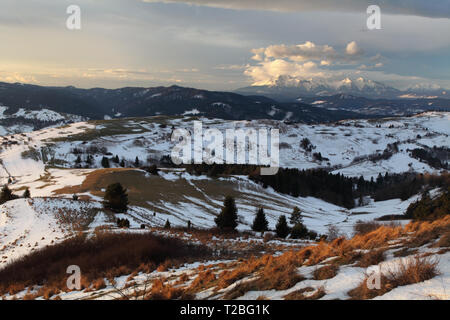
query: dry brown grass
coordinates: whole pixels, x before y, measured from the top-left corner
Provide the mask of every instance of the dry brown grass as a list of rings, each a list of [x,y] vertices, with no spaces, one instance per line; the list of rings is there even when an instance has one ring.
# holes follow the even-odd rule
[[[225,298],[235,298],[241,296],[247,292],[253,290],[285,289],[302,280],[302,276],[290,281],[285,281],[288,274],[296,274],[296,268],[305,265],[315,265],[329,258],[335,257],[323,272],[323,276],[318,274],[323,270],[317,272],[317,278],[332,276],[332,271],[341,265],[357,262],[359,266],[364,267],[378,264],[385,260],[384,253],[392,244],[388,243],[393,240],[406,241],[398,239],[407,236],[411,238],[422,235],[427,232],[436,233],[441,232],[450,226],[450,218],[446,217],[437,221],[426,223],[425,227],[418,223],[411,223],[404,227],[397,225],[382,225],[368,233],[356,235],[351,239],[340,238],[329,242],[322,241],[316,245],[303,248],[297,251],[289,251],[277,257],[271,256],[264,256],[258,259],[253,258],[242,263],[234,269],[225,271],[220,275],[218,289],[225,288],[241,279],[255,277],[255,279],[241,283],[225,294]],[[414,268],[424,271],[424,278],[429,276],[429,270],[433,268],[433,264],[428,263],[421,258],[414,264],[402,267],[412,272]],[[419,281],[410,275],[409,279],[403,280],[397,275],[390,275],[387,284],[387,288],[400,285],[405,282]],[[370,250],[363,255],[360,250]],[[413,271],[412,275],[418,275]]]
[[[379,249],[375,250],[371,250],[367,253],[363,254],[358,264],[359,268],[360,267],[366,268],[373,265],[377,265],[383,261],[385,260],[385,250],[383,249]]]
[[[315,289],[311,287],[307,287],[290,293],[283,298],[286,300],[317,300],[323,297],[326,293],[323,287],[319,287],[318,289]],[[315,291],[313,294],[306,294],[304,293],[312,292]]]
[[[216,281],[216,276],[212,270],[210,269],[209,269],[207,270],[199,273],[197,277],[194,280],[189,288],[189,290],[196,292],[212,287]]]
[[[279,260],[271,259],[268,263],[257,275],[256,279],[244,282],[237,285],[231,290],[227,292],[224,296],[225,299],[234,299],[243,295],[248,291],[263,290],[269,290],[273,289],[278,290],[285,290],[290,288],[299,282],[305,279],[302,275],[298,274],[296,264],[292,263],[284,264]]]
[[[373,231],[377,229],[381,226],[381,224],[374,221],[367,221],[365,222],[360,220],[356,222],[356,223],[354,226],[354,234],[357,235],[357,234],[361,235],[366,234]]]
[[[397,287],[422,282],[432,278],[439,274],[437,267],[438,261],[430,257],[415,256],[414,258],[400,260],[396,269],[389,270],[381,275],[381,289],[368,289],[367,284],[368,276],[359,284],[360,285],[348,293],[351,298],[359,300],[370,299],[384,294]]]
[[[173,300],[177,299],[186,300],[193,300],[194,296],[187,293],[185,291],[183,288],[175,287],[159,279],[154,281],[152,286],[149,292],[145,294],[144,299],[149,300]]]
[[[326,265],[322,267],[315,270],[314,269],[313,275],[313,279],[316,280],[324,280],[333,278],[336,276],[339,269],[339,267],[335,265]]]
[[[46,288],[60,288],[66,291],[67,265],[78,265],[82,271],[82,282],[83,288],[91,287],[91,281],[101,278],[113,279],[118,276],[127,275],[139,268],[161,263],[166,266],[192,261],[198,261],[203,258],[209,257],[210,251],[206,247],[189,244],[177,239],[160,237],[149,233],[136,234],[130,233],[120,233],[108,234],[104,233],[101,237],[95,237],[87,239],[83,237],[75,237],[62,242],[56,245],[43,248],[14,261],[0,271],[0,293],[15,292],[31,285],[42,285]]]
[[[99,290],[105,288],[106,286],[106,282],[105,284],[104,278],[100,278],[96,280],[92,283],[92,285],[95,290]]]
[[[439,240],[436,244],[436,246],[441,247],[450,247],[450,231],[449,231],[444,234],[443,234]]]
[[[398,250],[393,253],[393,256],[398,258],[399,257],[404,257],[417,254],[418,250],[417,249],[403,248],[399,250]]]
[[[219,276],[218,280],[217,289],[223,289],[229,286],[237,281],[242,279],[252,274],[266,264],[272,257],[267,255],[263,257],[258,259],[254,258],[251,258],[243,263],[241,263],[238,267],[233,270],[226,270],[222,272]]]

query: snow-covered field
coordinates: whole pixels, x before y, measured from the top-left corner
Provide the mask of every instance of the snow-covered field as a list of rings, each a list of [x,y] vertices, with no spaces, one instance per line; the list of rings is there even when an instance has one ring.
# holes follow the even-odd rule
[[[71,236],[77,230],[91,232],[97,227],[113,225],[116,218],[129,218],[132,229],[139,229],[142,224],[152,227],[162,227],[168,219],[172,226],[185,227],[189,220],[194,227],[207,228],[215,226],[214,219],[220,211],[224,196],[230,194],[235,197],[239,218],[238,230],[250,230],[257,208],[263,207],[269,223],[269,228],[273,229],[280,215],[289,216],[295,206],[301,209],[306,227],[320,234],[326,234],[330,226],[337,227],[340,233],[351,237],[356,221],[371,221],[385,215],[400,215],[419,195],[405,201],[397,199],[377,202],[370,200],[366,205],[349,210],[312,197],[298,198],[277,193],[271,188],[264,188],[241,175],[215,179],[204,176],[193,176],[182,170],[162,169],[159,176],[153,176],[140,169],[116,172],[121,177],[135,176],[136,188],[152,191],[146,194],[129,185],[130,193],[134,197],[128,213],[113,216],[102,211],[102,196],[105,186],[98,182],[112,171],[101,172],[101,160],[105,153],[108,157],[117,156],[131,165],[137,156],[144,163],[170,154],[173,144],[170,140],[172,130],[178,128],[193,130],[193,119],[157,117],[74,123],[0,138],[0,184],[10,181],[9,186],[18,196],[28,187],[33,199],[16,199],[0,206],[0,268],[13,260],[33,251]],[[204,129],[215,128],[224,131],[230,128],[243,129],[276,128],[280,130],[280,166],[303,169],[324,168],[350,176],[375,177],[379,174],[413,171],[420,172],[437,172],[430,166],[411,157],[407,150],[425,146],[450,147],[450,113],[426,113],[415,117],[377,120],[352,120],[323,125],[286,124],[278,121],[247,121],[231,122],[223,120],[201,119]],[[306,280],[291,290],[299,290],[301,286],[326,287],[326,298],[344,298],[348,289],[344,283],[353,283],[360,279],[363,269],[346,265],[332,281]],[[363,158],[381,153],[390,145],[398,143],[398,151],[390,159],[373,162]],[[18,116],[59,121],[59,115],[44,111],[30,114],[19,110]],[[431,292],[448,298],[444,292],[436,291],[437,282],[433,279],[410,291]],[[276,300],[290,292],[249,292],[241,298],[253,299],[263,295]],[[443,280],[448,287],[450,274],[448,253],[440,260]],[[308,138],[313,146],[312,152],[307,152],[299,145],[302,138]],[[385,296],[393,298],[404,297],[406,293],[397,288]],[[92,164],[84,169],[87,150],[91,150],[94,156]],[[311,155],[317,151],[327,160],[317,161]],[[64,298],[84,298],[83,294],[70,293]],[[81,168],[73,168],[79,154],[82,161]],[[301,274],[312,273],[311,267],[302,267]],[[77,201],[71,199],[74,192],[84,199]],[[112,168],[119,168],[118,164],[110,161]],[[143,194],[151,195],[144,199],[138,197]],[[0,108],[0,119],[5,110]]]
[[[346,175],[372,177],[385,172],[404,172],[410,170],[421,172],[434,172],[428,165],[410,157],[406,150],[423,145],[450,147],[450,113],[426,113],[415,117],[377,120],[351,120],[329,125],[287,125],[281,122],[267,121],[246,121],[232,122],[202,119],[204,129],[215,128],[222,130],[229,128],[268,128],[275,127],[280,130],[281,165],[304,169],[331,166],[340,168],[335,170]],[[0,175],[2,184],[12,179],[10,186],[13,190],[30,189],[32,197],[54,197],[71,198],[71,193],[61,194],[54,192],[64,187],[81,185],[86,178],[100,166],[101,154],[94,154],[94,162],[91,169],[73,169],[77,155],[72,152],[74,148],[84,151],[93,146],[107,150],[110,154],[133,162],[137,155],[144,163],[147,158],[157,159],[170,153],[173,144],[170,140],[171,132],[174,128],[191,128],[193,124],[189,119],[156,117],[92,122],[82,122],[1,138],[5,142],[15,141],[17,143],[4,145],[0,151]],[[216,180],[203,176],[197,177],[175,170],[164,170],[158,178],[142,174],[144,187],[154,184],[162,188],[159,196],[151,198],[145,203],[133,206],[128,217],[136,228],[142,223],[162,227],[168,218],[174,226],[186,226],[188,220],[196,227],[212,227],[226,193],[235,194],[240,218],[239,230],[249,229],[257,207],[264,207],[271,229],[275,224],[280,214],[289,215],[295,205],[301,209],[307,226],[320,234],[326,233],[329,226],[337,226],[343,234],[351,234],[354,223],[359,220],[370,220],[386,214],[402,214],[415,197],[407,201],[393,200],[382,202],[374,202],[350,211],[314,198],[297,198],[277,193],[270,188],[264,189],[244,177],[233,177]],[[394,142],[399,142],[399,151],[391,159],[375,163],[368,161],[353,162],[353,158],[380,152]],[[314,161],[311,155],[300,147],[300,141],[307,137],[314,147],[313,152],[319,152],[328,159],[327,163]],[[102,190],[86,190],[78,194],[99,203]],[[173,193],[162,192],[173,188]],[[113,167],[118,165],[111,161]]]
[[[268,129],[275,128],[280,130],[280,166],[303,169],[316,168],[328,168],[348,176],[358,176],[362,175],[366,178],[376,177],[380,173],[398,173],[410,171],[423,172],[436,172],[429,165],[411,157],[409,150],[426,146],[450,147],[450,113],[425,113],[414,117],[376,120],[357,120],[343,121],[333,124],[314,125],[286,124],[280,121],[270,121],[266,120],[233,122],[214,119],[196,119],[202,121],[204,130],[215,128],[223,132],[227,129]],[[76,159],[80,154],[82,162],[78,165],[85,166],[85,158],[88,151],[95,156],[90,167],[101,167],[100,163],[104,153],[119,157],[132,164],[137,156],[143,162],[158,160],[163,156],[170,155],[174,145],[170,140],[173,129],[186,129],[193,133],[193,118],[179,118],[155,117],[153,118],[121,119],[87,123],[83,130],[72,130],[80,124],[71,125],[61,128],[45,129],[27,134],[27,137],[15,136],[20,146],[10,146],[0,153],[0,158],[6,163],[13,148],[16,155],[18,150],[23,151],[27,148],[34,148],[46,158],[46,163],[69,168],[74,167]],[[366,158],[381,153],[395,142],[399,148],[390,159],[373,162]],[[299,145],[303,138],[309,139],[312,145],[312,152],[307,152]],[[320,161],[314,159],[313,153],[320,153],[324,158]],[[113,162],[111,166],[119,166]]]
[[[30,132],[37,128],[48,127],[53,127],[60,126],[67,123],[84,121],[84,118],[80,116],[70,114],[60,113],[44,108],[37,110],[29,110],[21,108],[14,112],[7,113],[9,108],[0,104],[0,135],[7,135],[19,133]]]

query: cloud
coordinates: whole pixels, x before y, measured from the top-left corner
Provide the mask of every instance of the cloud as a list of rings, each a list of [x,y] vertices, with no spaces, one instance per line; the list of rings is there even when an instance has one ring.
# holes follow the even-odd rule
[[[363,50],[359,47],[355,41],[351,41],[353,42],[348,43],[346,47],[346,53],[351,56],[355,56],[363,54]]]
[[[17,72],[10,72],[0,71],[0,81],[2,82],[17,83],[15,82],[24,83],[32,83],[34,84],[39,82],[36,79],[33,75],[24,74]]]
[[[363,70],[380,68],[384,65],[379,61],[383,58],[379,55],[370,57],[364,57],[364,50],[358,45],[356,41],[352,41],[345,45],[342,50],[337,50],[329,45],[321,45],[308,41],[304,43],[290,46],[284,45],[271,45],[265,48],[252,49],[253,60],[257,61],[256,64],[248,65],[243,73],[253,81],[253,85],[268,85],[276,83],[279,79],[283,79],[284,83],[291,81],[294,83],[299,80],[318,78],[332,80],[342,80],[342,78],[356,76]]]
[[[260,62],[258,65],[250,66],[245,70],[244,74],[252,78],[253,82],[253,85],[266,85],[272,83],[281,77],[288,76],[294,79],[299,78],[321,77],[322,78],[327,75],[322,70],[318,69],[317,64],[311,61],[303,63],[288,61],[281,59],[276,59],[274,60],[268,60]]]
[[[407,15],[422,16],[436,18],[450,18],[450,6],[447,0],[436,0],[432,1],[416,0],[403,1],[395,0],[374,1],[354,0],[278,0],[274,1],[258,0],[141,0],[144,2],[185,3],[186,4],[240,10],[263,10],[289,12],[318,11],[343,12],[366,12],[366,8],[370,5],[379,3],[382,13]]]
[[[278,59],[281,58],[288,58],[295,61],[303,61],[312,59],[315,60],[332,60],[337,58],[337,54],[335,50],[330,46],[326,45],[317,45],[312,42],[308,41],[304,43],[292,46],[280,45],[272,45],[264,49],[264,53],[265,57]]]

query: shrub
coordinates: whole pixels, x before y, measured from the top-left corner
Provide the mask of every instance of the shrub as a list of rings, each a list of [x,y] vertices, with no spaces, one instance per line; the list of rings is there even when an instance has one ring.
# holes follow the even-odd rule
[[[372,221],[365,222],[360,220],[358,220],[355,224],[353,228],[354,230],[354,234],[357,235],[357,234],[361,235],[366,234],[375,230],[379,228],[380,226],[380,224],[376,222]]]
[[[424,257],[416,256],[413,258],[399,260],[397,269],[389,270],[381,275],[381,289],[368,289],[367,284],[368,276],[363,280],[358,287],[348,292],[349,296],[355,299],[370,299],[384,294],[397,287],[422,282],[431,279],[440,273],[437,268],[438,262],[429,257]]]
[[[315,289],[311,287],[307,287],[290,293],[283,298],[286,300],[317,300],[323,297],[326,293],[325,289],[322,287],[317,288],[319,289]],[[304,293],[309,293],[307,292],[312,292],[312,294],[306,294]]]
[[[313,279],[316,280],[324,280],[333,278],[336,276],[339,269],[340,268],[334,265],[326,265],[322,267],[317,269],[313,272]]]
[[[309,232],[307,228],[304,224],[300,223],[297,223],[291,230],[291,238],[294,239],[304,239],[309,237]]]
[[[128,219],[119,219],[121,218],[117,219],[117,227],[122,228],[128,228],[130,227],[130,223]]]
[[[151,165],[147,170],[150,174],[154,175],[158,175],[158,169],[156,165]]]
[[[82,271],[84,277],[90,282],[100,278],[110,278],[128,274],[142,266],[149,265],[157,265],[171,260],[171,264],[197,261],[203,258],[210,257],[210,250],[204,246],[187,243],[179,239],[167,238],[147,233],[136,234],[132,233],[103,233],[87,239],[81,236],[69,239],[55,245],[46,247],[32,252],[28,255],[15,260],[0,270],[0,293],[4,293],[12,285],[22,285],[27,286],[34,285],[59,284],[65,290],[67,277],[66,270],[68,265],[78,265]]]
[[[384,250],[380,249],[376,250],[371,250],[364,254],[362,256],[358,264],[358,266],[366,268],[373,265],[377,265],[383,261],[385,260],[385,255]]]
[[[334,225],[330,225],[327,230],[326,240],[331,241],[333,241],[341,237],[341,235],[340,231],[338,227]]]

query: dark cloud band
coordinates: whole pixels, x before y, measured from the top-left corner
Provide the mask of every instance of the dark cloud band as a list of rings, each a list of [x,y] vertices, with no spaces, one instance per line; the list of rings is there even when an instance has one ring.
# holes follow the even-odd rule
[[[435,0],[431,1],[417,0],[377,0],[375,1],[361,0],[267,0],[141,0],[147,2],[182,3],[204,6],[241,10],[263,10],[293,12],[300,11],[326,11],[349,12],[364,12],[369,5],[379,5],[382,11],[389,14],[393,14],[410,15],[437,18],[450,18],[450,0]]]

